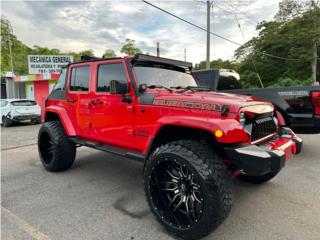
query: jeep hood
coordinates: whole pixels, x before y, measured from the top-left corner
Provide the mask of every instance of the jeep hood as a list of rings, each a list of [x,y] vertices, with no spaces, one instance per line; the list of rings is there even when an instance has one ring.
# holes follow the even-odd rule
[[[172,107],[186,108],[190,108],[211,111],[220,111],[223,105],[227,105],[229,108],[229,112],[233,113],[237,113],[241,108],[245,108],[246,111],[250,111],[254,112],[259,113],[258,105],[264,105],[268,107],[268,111],[272,111],[273,107],[271,103],[266,102],[257,100],[252,97],[243,95],[215,92],[192,92],[190,91],[182,93],[174,92],[160,91],[156,91],[155,97],[153,101],[153,105],[167,106]],[[258,106],[253,108],[250,106]]]

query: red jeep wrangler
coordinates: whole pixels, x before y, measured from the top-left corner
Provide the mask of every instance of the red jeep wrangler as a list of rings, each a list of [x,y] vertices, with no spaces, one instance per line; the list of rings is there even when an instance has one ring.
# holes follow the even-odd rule
[[[72,167],[76,154],[76,146],[86,146],[144,162],[144,188],[148,203],[157,220],[170,232],[184,239],[196,239],[204,236],[220,225],[229,214],[232,203],[232,179],[237,176],[242,180],[254,183],[263,183],[273,178],[293,155],[301,151],[302,141],[288,128],[284,127],[283,119],[270,103],[261,101],[245,96],[213,92],[206,88],[197,85],[191,73],[191,63],[139,54],[133,57],[102,59],[87,58],[80,62],[70,64],[64,69],[56,85],[47,100],[43,117],[44,123],[39,132],[38,147],[41,160],[47,171],[62,171]]]

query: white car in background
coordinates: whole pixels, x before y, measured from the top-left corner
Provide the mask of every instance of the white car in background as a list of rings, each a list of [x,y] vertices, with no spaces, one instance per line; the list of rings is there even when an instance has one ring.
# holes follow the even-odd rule
[[[7,127],[11,125],[16,122],[30,121],[33,123],[40,123],[41,121],[41,109],[39,105],[33,100],[23,99],[1,99],[0,102],[0,108],[1,114],[0,123],[5,127]]]

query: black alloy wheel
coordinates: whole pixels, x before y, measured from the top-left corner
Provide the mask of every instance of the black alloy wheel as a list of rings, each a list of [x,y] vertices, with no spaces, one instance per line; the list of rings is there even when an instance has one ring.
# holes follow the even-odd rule
[[[38,148],[40,159],[42,163],[46,170],[54,172],[63,171],[68,169],[72,166],[75,159],[76,153],[76,146],[66,134],[61,122],[57,121],[51,121],[49,122],[45,122],[41,127],[39,131],[38,138]]]
[[[170,233],[183,239],[198,239],[207,235],[219,226],[229,214],[232,204],[232,182],[227,168],[224,162],[205,141],[181,140],[180,141],[170,142],[160,146],[154,150],[145,162],[144,171],[144,187],[147,201],[153,214],[156,218],[166,229]]]
[[[185,165],[180,164],[174,159],[167,160],[162,162],[154,168],[150,181],[150,190],[152,201],[158,214],[165,222],[178,228],[184,229],[189,228],[200,220],[203,210],[203,194],[192,170]]]
[[[54,152],[53,153],[54,147],[53,142],[48,133],[49,132],[42,132],[42,133],[39,137],[39,152],[42,157],[43,161],[47,164],[49,164],[52,162],[53,158]]]

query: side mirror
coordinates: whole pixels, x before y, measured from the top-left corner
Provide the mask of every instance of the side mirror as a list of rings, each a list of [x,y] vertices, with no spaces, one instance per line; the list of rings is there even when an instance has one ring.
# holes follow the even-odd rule
[[[140,84],[139,87],[139,91],[140,93],[144,93],[147,89],[148,88],[147,84]]]
[[[121,83],[120,81],[116,80],[111,80],[110,83],[110,93],[113,94],[125,94],[129,92],[129,88],[128,83]]]

